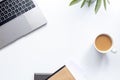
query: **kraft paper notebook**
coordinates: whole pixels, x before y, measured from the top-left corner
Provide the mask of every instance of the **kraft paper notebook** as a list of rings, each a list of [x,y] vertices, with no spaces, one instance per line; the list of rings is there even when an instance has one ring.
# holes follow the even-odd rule
[[[75,79],[71,73],[66,66],[64,66],[61,68],[53,74],[47,79],[45,80],[75,80]]]

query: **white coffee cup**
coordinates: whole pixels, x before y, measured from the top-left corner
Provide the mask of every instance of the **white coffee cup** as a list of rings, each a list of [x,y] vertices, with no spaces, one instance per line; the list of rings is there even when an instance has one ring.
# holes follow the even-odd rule
[[[110,35],[105,33],[106,34],[100,34],[95,38],[94,45],[95,49],[100,53],[104,53],[103,54],[107,53],[111,51],[113,52],[112,48],[113,50],[113,39]],[[115,51],[114,50],[114,52],[115,52]]]

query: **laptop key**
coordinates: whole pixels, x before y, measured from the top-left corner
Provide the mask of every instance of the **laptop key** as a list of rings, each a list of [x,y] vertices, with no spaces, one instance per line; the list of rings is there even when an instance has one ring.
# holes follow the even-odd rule
[[[4,17],[1,17],[2,22],[4,19]]]
[[[1,16],[4,16],[4,13],[1,13]]]
[[[11,14],[11,13],[9,13],[8,15],[10,18]]]
[[[6,15],[3,17],[8,18],[8,16]]]
[[[18,5],[15,5],[15,8],[18,8]]]
[[[5,5],[8,5],[8,2],[5,2]]]
[[[26,12],[29,10],[26,8],[25,11]]]
[[[14,5],[15,5],[15,2],[11,3]]]
[[[8,9],[8,12],[11,12],[11,9]]]
[[[36,5],[32,5],[32,8],[36,7],[34,6]]]
[[[8,9],[8,6],[5,6],[5,9]]]
[[[10,13],[15,14],[15,12],[13,11]]]
[[[5,8],[0,9],[3,11],[5,11]]]
[[[5,11],[4,14],[7,14],[7,11]]]
[[[14,7],[11,8],[14,12],[15,8]]]

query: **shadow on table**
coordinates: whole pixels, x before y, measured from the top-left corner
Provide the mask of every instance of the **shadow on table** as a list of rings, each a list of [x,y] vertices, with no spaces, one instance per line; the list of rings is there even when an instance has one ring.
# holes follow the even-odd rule
[[[88,71],[89,70],[91,72],[96,73],[100,71],[102,69],[106,69],[109,65],[109,60],[107,55],[109,54],[104,54],[97,52],[93,45],[92,45],[88,51],[87,53],[86,51],[86,56],[84,58],[84,62],[86,63],[84,63]]]

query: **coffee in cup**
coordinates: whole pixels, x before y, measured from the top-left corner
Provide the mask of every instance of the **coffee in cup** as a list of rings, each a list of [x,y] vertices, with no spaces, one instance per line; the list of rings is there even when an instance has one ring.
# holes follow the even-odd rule
[[[113,41],[111,37],[107,34],[101,34],[97,36],[95,40],[94,45],[97,51],[101,53],[105,53],[109,52],[112,48],[113,44]]]

